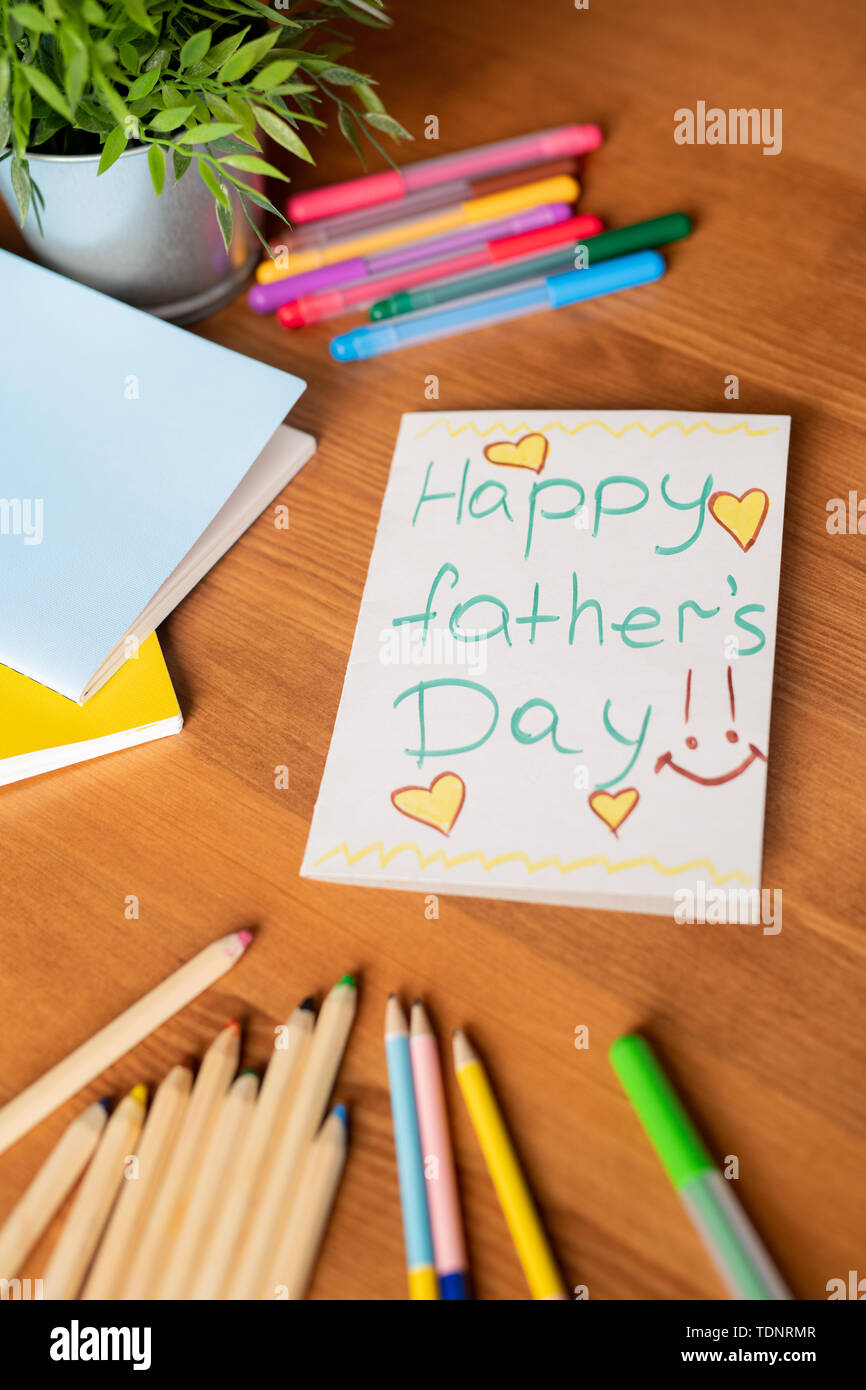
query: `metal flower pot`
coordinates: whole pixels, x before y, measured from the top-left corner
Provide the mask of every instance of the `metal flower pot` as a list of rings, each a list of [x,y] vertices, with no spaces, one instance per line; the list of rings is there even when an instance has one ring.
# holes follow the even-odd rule
[[[67,156],[28,154],[31,176],[46,201],[41,214],[45,236],[41,236],[31,207],[22,233],[38,259],[49,267],[98,290],[177,323],[189,323],[217,310],[240,292],[260,256],[260,246],[234,195],[234,235],[229,253],[225,251],[212,200],[193,163],[178,184],[167,158],[165,188],[158,199],[151,183],[145,145],[128,149],[105,173],[97,178],[99,155]],[[0,192],[16,219],[18,215],[10,179],[10,159],[0,164]],[[260,226],[262,209],[249,207]],[[251,185],[261,186],[258,176],[246,176]]]

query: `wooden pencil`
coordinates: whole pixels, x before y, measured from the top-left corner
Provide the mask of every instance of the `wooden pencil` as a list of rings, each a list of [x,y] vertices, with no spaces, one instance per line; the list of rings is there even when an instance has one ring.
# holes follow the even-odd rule
[[[0,1110],[0,1154],[49,1114],[231,968],[245,951],[252,938],[250,931],[242,930],[224,937],[208,946],[136,1003],[43,1075]]]
[[[294,1010],[287,1023],[279,1030],[265,1074],[238,1164],[220,1210],[215,1216],[211,1235],[204,1248],[190,1298],[203,1300],[220,1298],[245,1229],[254,1220],[261,1188],[268,1180],[277,1143],[286,1122],[292,1098],[307,1055],[315,1021],[315,1006],[312,998],[307,998]]]
[[[311,1280],[345,1165],[347,1149],[347,1114],[345,1105],[336,1105],[309,1147],[295,1195],[282,1226],[283,1233],[268,1281],[276,1298],[291,1301],[303,1299]]]
[[[179,1132],[193,1082],[193,1074],[189,1066],[177,1065],[171,1069],[156,1091],[144,1125],[137,1153],[137,1176],[124,1183],[95,1258],[82,1294],[84,1300],[116,1298],[133,1254],[137,1249],[148,1213],[154,1201]]]
[[[175,1300],[189,1297],[194,1276],[210,1222],[215,1218],[222,1191],[231,1187],[243,1135],[249,1124],[259,1085],[259,1077],[255,1071],[248,1070],[235,1079],[223,1101],[200,1165],[170,1260],[156,1289],[156,1297]]]
[[[0,1279],[11,1279],[20,1272],[23,1261],[45,1231],[92,1156],[107,1121],[109,1107],[107,1101],[96,1101],[77,1116],[67,1128],[11,1212],[0,1230]]]
[[[237,1021],[231,1021],[217,1036],[203,1058],[171,1157],[142,1231],[141,1240],[132,1260],[120,1296],[129,1299],[152,1299],[169,1261],[203,1152],[208,1142],[222,1101],[237,1067],[240,1045],[240,1029]]]
[[[70,1300],[77,1296],[121,1183],[128,1160],[133,1155],[144,1118],[147,1095],[146,1087],[138,1084],[121,1102],[109,1120],[71,1208],[44,1275],[44,1296],[51,1300]]]
[[[266,1282],[279,1233],[278,1222],[291,1199],[305,1152],[323,1117],[340,1064],[355,1014],[357,994],[354,978],[346,974],[328,994],[315,1027],[309,1052],[282,1136],[277,1146],[270,1175],[262,1190],[260,1202],[228,1285],[227,1296],[233,1299],[264,1298],[273,1296]]]

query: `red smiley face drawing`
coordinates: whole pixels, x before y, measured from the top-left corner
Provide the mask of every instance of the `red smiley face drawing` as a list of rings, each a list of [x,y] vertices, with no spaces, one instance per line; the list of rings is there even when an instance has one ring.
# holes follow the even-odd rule
[[[736,779],[745,773],[755,761],[767,761],[766,756],[754,743],[748,743],[746,755],[735,765],[713,776],[704,775],[674,760],[673,751],[669,750],[657,759],[654,769],[657,774],[666,767],[681,776],[702,786],[719,786]],[[726,731],[725,738],[728,743],[735,746],[740,743],[740,736],[736,729],[736,706],[733,685],[732,667],[727,667],[727,682],[732,726]],[[685,725],[689,724],[692,693],[692,670],[688,669],[685,702]],[[694,734],[687,734],[684,740],[685,746],[691,753],[699,748],[699,740]]]

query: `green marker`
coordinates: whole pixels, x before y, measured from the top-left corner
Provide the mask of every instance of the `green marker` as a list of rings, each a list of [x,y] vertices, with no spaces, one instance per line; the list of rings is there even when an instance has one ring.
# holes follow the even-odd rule
[[[373,304],[369,312],[370,319],[376,321],[435,306],[523,281],[575,269],[577,247],[582,247],[586,253],[584,264],[591,264],[635,251],[654,248],[685,237],[691,230],[691,220],[682,212],[669,215],[601,233],[578,243],[567,242],[545,255],[506,262],[494,268],[411,291],[400,291]]]
[[[732,1183],[725,1179],[713,1161],[647,1042],[637,1035],[626,1035],[613,1042],[609,1055],[613,1067],[673,1185],[686,1208],[732,1298],[744,1300],[789,1300],[791,1296],[733,1192]]]

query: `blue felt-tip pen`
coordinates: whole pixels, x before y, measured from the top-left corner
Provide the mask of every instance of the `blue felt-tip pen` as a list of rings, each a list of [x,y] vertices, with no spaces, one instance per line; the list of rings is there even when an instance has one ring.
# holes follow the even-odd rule
[[[437,311],[409,314],[390,322],[360,326],[331,340],[330,351],[335,360],[343,362],[362,360],[414,345],[514,319],[544,310],[555,309],[657,280],[665,273],[665,260],[655,250],[645,250],[579,269],[532,281],[503,293],[484,294]]]

